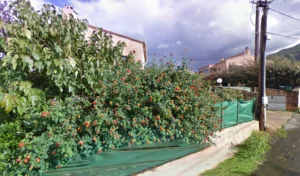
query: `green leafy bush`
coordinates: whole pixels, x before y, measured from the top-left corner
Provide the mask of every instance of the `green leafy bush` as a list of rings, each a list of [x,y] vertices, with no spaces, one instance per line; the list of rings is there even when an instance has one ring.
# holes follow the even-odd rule
[[[239,100],[243,99],[243,94],[242,90],[233,89],[227,88],[217,87],[215,93],[216,91],[216,93],[219,97],[221,101],[231,101],[239,99]]]
[[[294,60],[289,59],[282,56],[278,56],[276,57],[274,56],[267,60],[266,71],[266,84],[268,88],[273,88],[277,89],[281,86],[291,85],[294,86],[300,86],[300,61]],[[258,63],[253,63],[255,64],[251,64],[240,66],[231,66],[229,70],[225,72],[214,75],[212,79],[216,80],[218,78],[222,78],[224,85],[231,84],[231,86],[238,86],[239,84],[243,84],[249,87],[258,87],[258,77],[259,67]]]

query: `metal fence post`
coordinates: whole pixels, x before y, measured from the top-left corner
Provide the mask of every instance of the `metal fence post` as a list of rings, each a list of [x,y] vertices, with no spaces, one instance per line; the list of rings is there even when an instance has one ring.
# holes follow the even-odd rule
[[[237,99],[237,124],[239,124],[239,101]]]
[[[223,128],[223,102],[221,102],[221,131]]]

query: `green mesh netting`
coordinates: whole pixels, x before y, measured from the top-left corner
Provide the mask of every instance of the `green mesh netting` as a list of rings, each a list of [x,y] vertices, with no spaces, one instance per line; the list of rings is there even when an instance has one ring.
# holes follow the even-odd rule
[[[222,107],[226,107],[225,108],[222,112],[222,118],[223,122],[222,124],[223,128],[227,128],[235,125],[239,122],[237,122],[238,112],[238,103],[235,101],[229,102],[227,101],[222,103]]]
[[[241,123],[248,122],[254,119],[254,107],[255,99],[247,101],[237,100],[239,101],[227,101],[220,103],[219,103],[214,106],[218,107],[218,111],[217,112],[219,117],[222,118],[222,127],[225,128],[231,127]]]
[[[121,176],[129,175],[143,171],[165,163],[185,156],[189,154],[197,152],[208,146],[207,144],[194,144],[167,143],[163,144],[156,144],[131,148],[126,148],[109,151],[104,152],[99,155],[95,155],[87,158],[83,160],[71,163],[60,168],[55,170],[50,171],[44,175],[49,176],[106,176],[110,175]]]
[[[238,101],[239,104],[238,123],[242,123],[252,121],[254,117],[254,100],[249,100],[251,101]]]

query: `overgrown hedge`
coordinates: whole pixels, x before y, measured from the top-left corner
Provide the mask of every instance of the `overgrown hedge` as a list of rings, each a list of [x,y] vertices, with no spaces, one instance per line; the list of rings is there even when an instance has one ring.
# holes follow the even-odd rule
[[[269,88],[273,88],[277,89],[281,86],[291,85],[296,86],[300,86],[300,61],[294,60],[280,56],[276,56],[278,57],[273,56],[267,60],[266,71],[266,86]],[[258,87],[258,80],[259,66],[257,63],[247,65],[239,66],[231,66],[229,70],[225,72],[213,75],[211,79],[223,78],[223,85],[227,85],[229,84],[232,86],[238,86],[239,84],[243,84],[248,87]]]
[[[0,167],[4,175],[39,175],[50,169],[59,167],[63,164],[103,151],[135,144],[135,145],[167,141],[206,142],[219,128],[219,123],[214,106],[218,98],[211,90],[210,82],[202,80],[201,75],[188,73],[187,60],[183,59],[181,64],[171,62],[148,65],[145,69],[141,69],[141,63],[136,63],[131,59],[126,61],[122,60],[121,55],[124,44],[120,43],[113,45],[111,37],[101,32],[94,33],[90,42],[85,41],[83,33],[87,26],[87,22],[71,18],[69,21],[64,21],[54,7],[46,4],[39,14],[33,10],[29,3],[23,0],[18,0],[13,6],[19,21],[9,24],[4,24],[4,30],[10,30],[6,42],[6,55],[1,63],[0,70],[1,77],[0,88],[1,123],[0,130]],[[47,28],[40,26],[47,21],[49,23]],[[113,65],[111,59],[117,61]],[[132,51],[130,58],[135,55]]]

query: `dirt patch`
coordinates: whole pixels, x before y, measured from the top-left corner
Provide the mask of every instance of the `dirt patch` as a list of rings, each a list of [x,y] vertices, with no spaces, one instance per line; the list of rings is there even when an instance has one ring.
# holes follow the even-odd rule
[[[292,118],[292,112],[280,111],[267,111],[267,114],[266,127],[268,131],[274,131],[281,127],[285,124],[286,124],[288,120]]]

